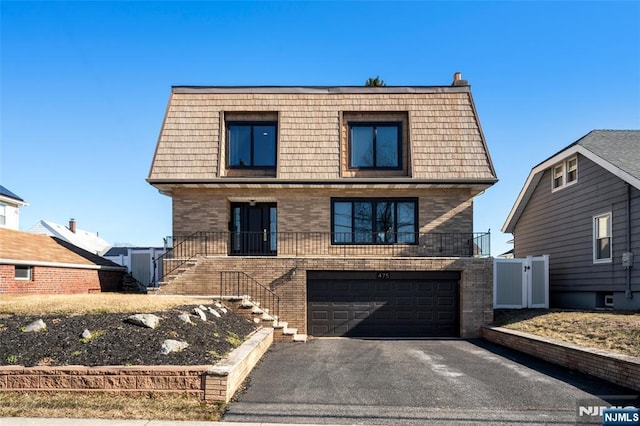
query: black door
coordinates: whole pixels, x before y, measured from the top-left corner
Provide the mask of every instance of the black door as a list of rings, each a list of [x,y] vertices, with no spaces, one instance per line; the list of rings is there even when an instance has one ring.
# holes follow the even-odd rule
[[[231,208],[232,219],[231,226],[231,253],[237,255],[276,255],[277,251],[277,237],[276,230],[277,212],[275,203],[232,203]]]
[[[457,337],[459,333],[458,327],[459,309],[458,300],[459,272],[417,272],[393,271],[389,272],[323,271],[307,271],[308,333],[314,336],[389,337]]]

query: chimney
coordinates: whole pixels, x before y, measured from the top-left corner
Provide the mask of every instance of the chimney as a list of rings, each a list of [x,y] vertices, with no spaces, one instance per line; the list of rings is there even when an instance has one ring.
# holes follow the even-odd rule
[[[466,80],[462,80],[462,77],[461,72],[455,72],[453,78],[452,86],[466,86],[468,85],[468,81]]]
[[[69,221],[69,227],[68,227],[71,232],[76,233],[76,222],[74,218],[71,218]]]

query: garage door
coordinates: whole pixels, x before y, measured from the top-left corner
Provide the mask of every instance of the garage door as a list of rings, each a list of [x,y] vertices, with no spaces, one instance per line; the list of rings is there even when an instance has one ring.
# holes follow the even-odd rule
[[[458,329],[459,307],[458,296],[459,272],[367,272],[345,271],[307,271],[307,302],[309,335],[318,336],[383,337],[455,337],[459,335]]]

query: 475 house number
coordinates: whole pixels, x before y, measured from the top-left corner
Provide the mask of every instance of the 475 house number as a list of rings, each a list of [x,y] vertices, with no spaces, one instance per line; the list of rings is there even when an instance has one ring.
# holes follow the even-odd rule
[[[383,280],[390,279],[391,277],[389,272],[378,272],[377,275],[377,279]]]

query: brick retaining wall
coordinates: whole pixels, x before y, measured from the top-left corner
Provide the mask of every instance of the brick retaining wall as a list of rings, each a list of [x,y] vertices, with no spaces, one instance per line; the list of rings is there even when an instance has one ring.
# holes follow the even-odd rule
[[[255,334],[248,342],[250,344],[235,351],[225,360],[208,370],[205,377],[205,399],[211,401],[221,401],[228,402],[273,342],[273,329],[264,329]]]
[[[597,349],[580,347],[575,345],[500,327],[482,327],[482,337],[487,340],[533,356],[558,365],[585,373],[634,390],[640,391],[640,357],[633,357]]]
[[[96,367],[76,366],[44,367],[0,366],[0,392],[15,391],[63,391],[86,392],[122,392],[132,394],[148,392],[197,394],[204,400],[229,401],[243,381],[272,343],[273,339],[273,328],[264,328],[255,333],[239,347],[230,353],[228,358],[219,364],[225,368],[219,371],[210,365],[192,366],[105,366]],[[218,389],[211,385],[220,373],[225,383],[224,388]]]

